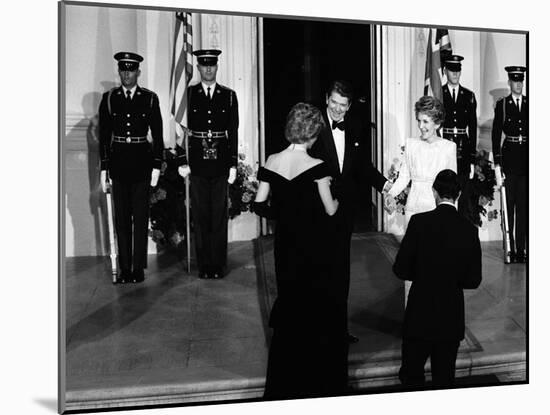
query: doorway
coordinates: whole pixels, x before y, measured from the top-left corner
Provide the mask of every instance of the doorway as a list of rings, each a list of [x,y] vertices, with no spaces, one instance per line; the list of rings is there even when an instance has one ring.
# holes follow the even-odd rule
[[[343,79],[353,84],[354,96],[349,116],[355,116],[364,122],[367,131],[373,131],[371,108],[374,103],[371,95],[374,66],[371,50],[371,25],[362,23],[341,23],[270,18],[263,18],[263,47],[265,136],[265,157],[284,149],[288,144],[284,136],[284,125],[286,117],[291,107],[298,102],[309,102],[324,110],[326,89],[334,79]],[[371,189],[367,187],[357,195],[355,203],[356,208],[355,233],[375,230],[377,209],[373,207]],[[372,160],[370,141],[366,145],[369,150],[368,157]],[[369,141],[374,138],[366,137]]]

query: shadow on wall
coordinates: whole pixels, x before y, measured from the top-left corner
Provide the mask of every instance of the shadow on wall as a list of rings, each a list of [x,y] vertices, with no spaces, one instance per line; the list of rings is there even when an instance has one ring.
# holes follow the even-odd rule
[[[65,172],[65,185],[67,209],[66,230],[66,256],[103,255],[108,254],[108,241],[105,198],[100,185],[100,170],[98,109],[102,94],[98,92],[89,92],[84,95],[82,99],[83,118],[79,120],[71,120],[71,127],[65,138]],[[108,90],[114,86],[114,82],[102,82],[103,89]]]

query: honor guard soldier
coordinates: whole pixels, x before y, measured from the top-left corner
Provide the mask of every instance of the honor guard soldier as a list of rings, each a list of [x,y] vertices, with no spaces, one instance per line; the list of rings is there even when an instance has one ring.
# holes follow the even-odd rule
[[[528,149],[528,102],[526,97],[522,95],[524,79],[526,68],[522,66],[507,66],[508,82],[511,92],[508,96],[499,99],[496,104],[492,129],[492,146],[497,186],[501,186],[504,179],[506,188],[506,199],[510,237],[511,255],[511,262],[517,262],[522,263],[526,261],[527,217],[527,171]]]
[[[190,182],[191,206],[199,277],[219,279],[224,277],[227,254],[227,240],[228,206],[227,185],[233,183],[236,177],[238,158],[238,103],[235,91],[216,82],[220,50],[209,49],[193,51],[197,59],[201,82],[188,88],[188,132],[189,142],[187,158],[179,168],[179,173],[184,177],[190,174]]]
[[[162,121],[158,97],[154,92],[139,86],[137,82],[140,75],[139,64],[144,58],[136,53],[120,52],[113,56],[118,62],[118,71],[122,85],[103,94],[99,109],[101,180],[103,191],[107,191],[107,183],[112,180],[112,189],[120,271],[116,281],[120,283],[131,282],[137,283],[144,281],[144,269],[147,265],[147,243],[149,212],[149,194],[150,186],[156,186],[160,175],[163,147]],[[152,144],[147,138],[149,130],[152,137]]]
[[[443,87],[443,102],[445,110],[445,118],[442,128],[443,138],[455,142],[457,149],[457,173],[463,190],[458,202],[458,209],[460,213],[467,216],[473,212],[473,205],[478,203],[472,200],[467,185],[469,179],[473,178],[475,158],[477,151],[477,104],[474,92],[460,85],[462,55],[450,55],[443,60],[447,82]]]

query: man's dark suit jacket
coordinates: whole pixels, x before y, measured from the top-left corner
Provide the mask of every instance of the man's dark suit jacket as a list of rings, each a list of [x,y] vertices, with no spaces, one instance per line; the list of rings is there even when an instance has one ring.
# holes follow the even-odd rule
[[[463,289],[475,289],[481,284],[481,251],[477,228],[459,214],[452,205],[441,204],[434,210],[412,216],[395,261],[393,271],[400,279],[413,281],[408,298],[402,337],[434,341],[447,340],[462,340],[464,336],[465,326]]]
[[[337,153],[332,134],[331,121],[327,118],[326,109],[322,111],[326,126],[321,132],[317,140],[308,153],[313,157],[321,159],[328,164],[331,177],[333,178],[331,189],[333,196],[339,200],[339,215],[346,219],[346,224],[350,232],[353,225],[353,202],[356,192],[366,190],[370,185],[381,191],[387,179],[373,166],[369,158],[366,146],[370,145],[368,135],[360,120],[345,116],[345,147],[343,169],[340,173]]]

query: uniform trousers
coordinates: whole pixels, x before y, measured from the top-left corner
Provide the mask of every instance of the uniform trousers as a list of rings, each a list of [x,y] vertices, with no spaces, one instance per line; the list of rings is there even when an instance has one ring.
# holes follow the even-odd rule
[[[402,363],[399,372],[399,379],[404,386],[415,388],[424,386],[425,382],[424,366],[429,356],[431,364],[432,382],[434,387],[441,388],[452,386],[454,382],[456,359],[460,341],[452,340],[447,341],[443,340],[438,341],[418,339],[404,338],[402,345]]]
[[[526,245],[527,213],[527,181],[525,175],[505,174],[505,179],[504,183],[506,188],[506,196],[508,219],[510,234],[510,244],[514,252],[521,254],[525,253]]]
[[[228,197],[227,192],[227,176],[206,177],[191,175],[191,184],[190,188],[193,224],[197,261],[199,272],[223,272],[226,264],[227,252]]]
[[[135,183],[112,180],[112,185],[116,233],[117,235],[119,264],[122,271],[132,271],[132,265],[134,270],[143,269],[147,267],[147,241],[149,214],[149,200],[150,180]]]

